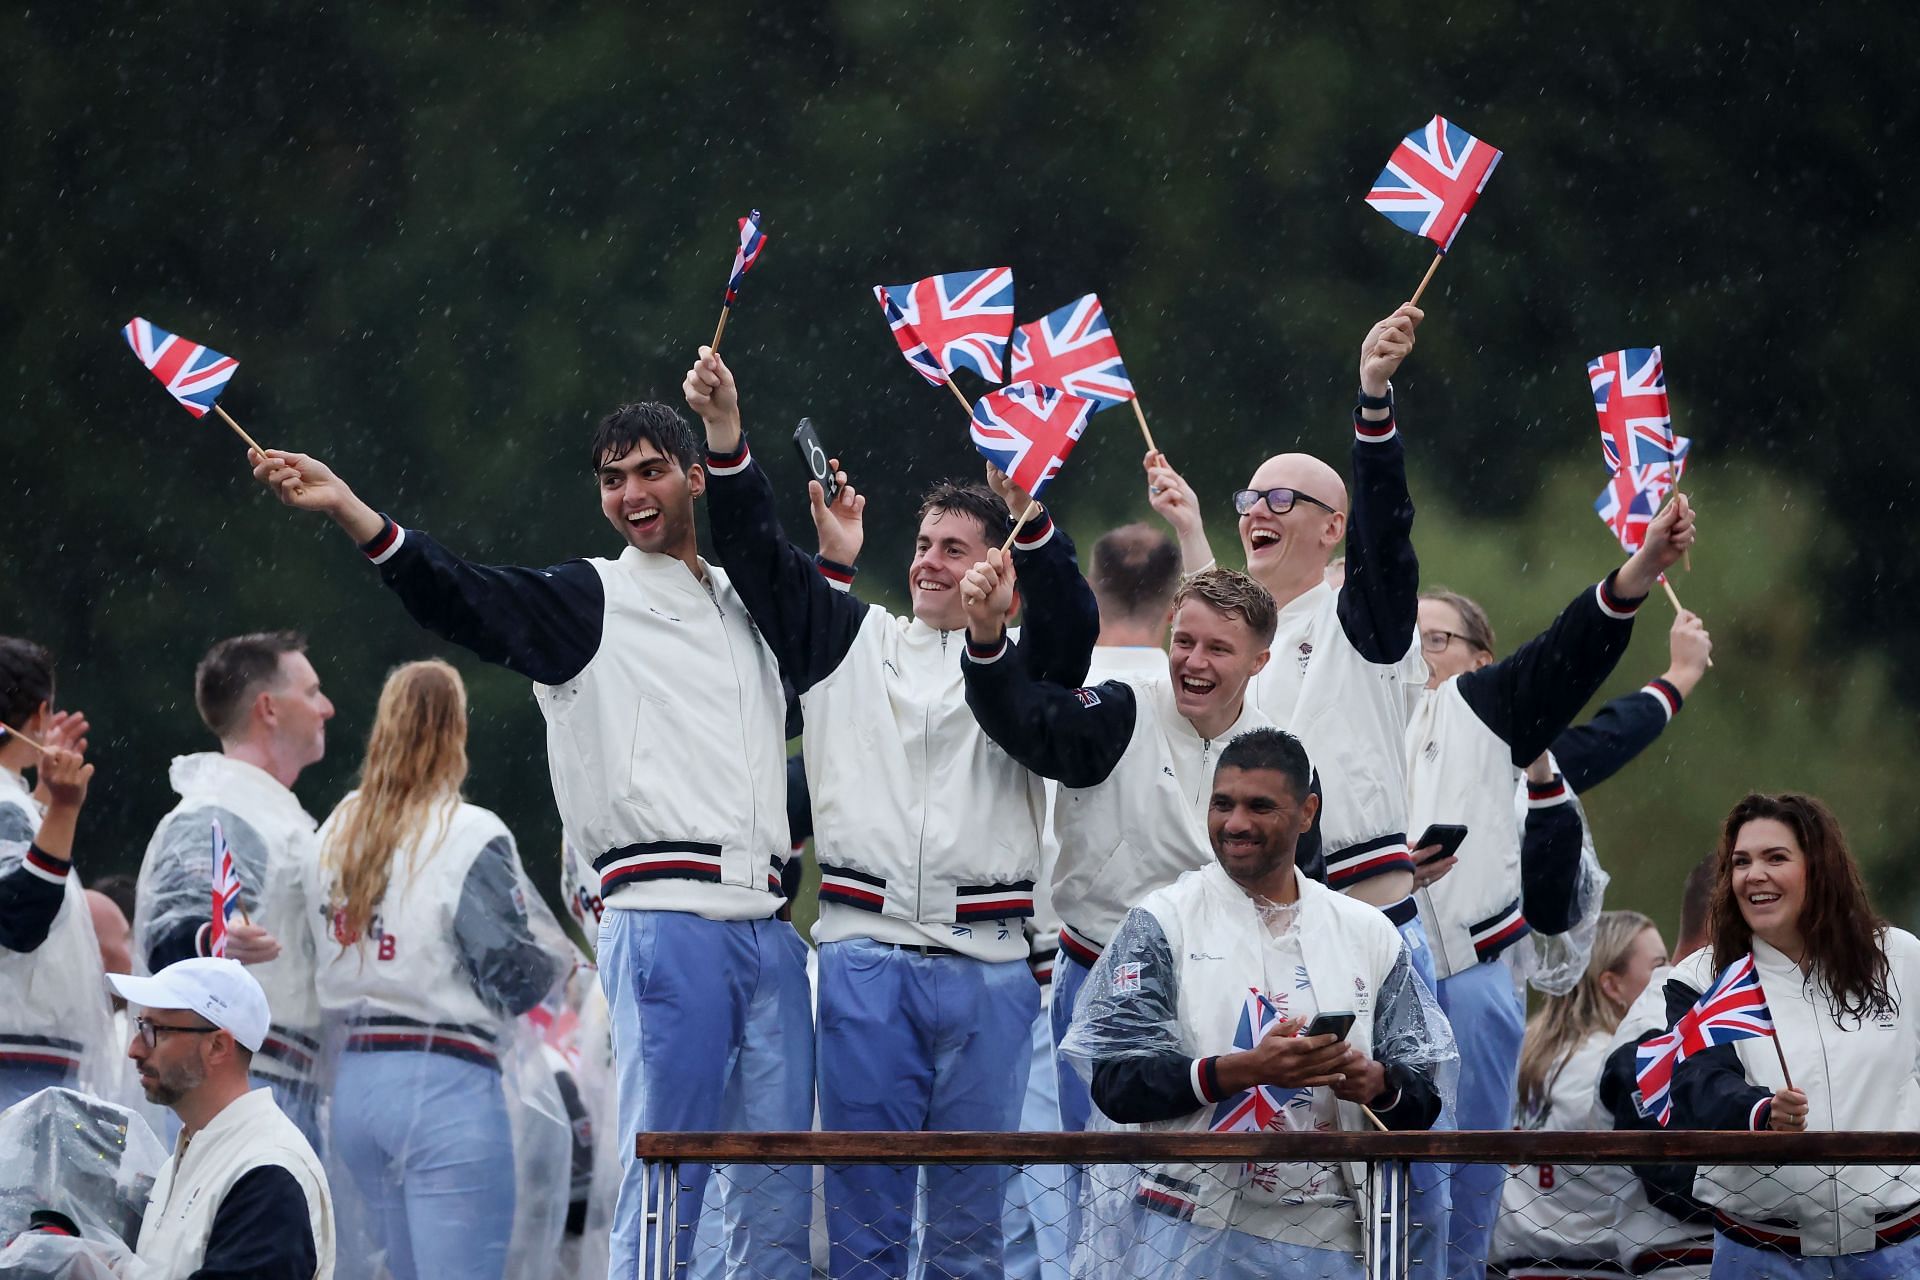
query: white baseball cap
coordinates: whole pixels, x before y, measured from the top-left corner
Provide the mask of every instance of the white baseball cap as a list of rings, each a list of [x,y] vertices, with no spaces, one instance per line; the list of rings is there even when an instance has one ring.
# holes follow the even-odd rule
[[[258,982],[241,963],[227,958],[197,957],[178,961],[150,976],[108,975],[112,987],[131,1004],[150,1009],[178,1009],[192,1011],[230,1034],[249,1051],[257,1052],[266,1038],[271,1020],[267,997]]]

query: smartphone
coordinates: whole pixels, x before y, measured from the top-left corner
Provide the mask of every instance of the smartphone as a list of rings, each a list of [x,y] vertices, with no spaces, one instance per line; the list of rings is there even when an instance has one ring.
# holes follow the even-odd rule
[[[829,458],[809,418],[802,418],[793,435],[794,443],[810,478],[821,482],[825,503],[830,506],[835,500],[840,487],[829,462]]]
[[[1349,1011],[1323,1011],[1315,1016],[1301,1034],[1308,1037],[1332,1034],[1342,1041],[1348,1035],[1356,1019],[1356,1015]]]
[[[1464,825],[1435,823],[1429,826],[1412,847],[1414,851],[1433,845],[1440,845],[1440,851],[1422,860],[1421,864],[1456,855],[1470,828]]]

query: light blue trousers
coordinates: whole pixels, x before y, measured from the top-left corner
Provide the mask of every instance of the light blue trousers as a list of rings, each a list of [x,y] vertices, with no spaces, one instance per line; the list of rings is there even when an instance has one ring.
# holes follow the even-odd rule
[[[610,1243],[609,1280],[666,1280],[654,1262],[662,1251],[641,1196],[642,1166],[634,1156],[631,1137],[644,1132],[707,1131],[806,1131],[812,1127],[813,1041],[804,945],[789,923],[773,919],[721,922],[686,913],[613,909],[602,917],[598,951],[600,979],[609,1004],[615,1050],[622,1166]],[[723,1170],[730,1212],[722,1234],[732,1270],[766,1280],[808,1280],[809,1170],[784,1166],[733,1166]],[[676,1280],[687,1273],[709,1171],[704,1164],[678,1167]]]
[[[1038,1009],[1038,987],[1024,960],[992,964],[956,956],[929,956],[863,939],[826,943],[819,948],[819,1103],[825,1130],[926,1131],[1008,1131],[1017,1129],[1024,1100],[1032,1024]],[[825,1179],[831,1274],[838,1280],[893,1280],[906,1272],[917,1172],[913,1166],[828,1166]],[[1007,1170],[1004,1166],[928,1166],[925,1171],[924,1231],[918,1252],[926,1277],[996,1280],[1004,1274],[1002,1218]]]
[[[1824,1257],[1803,1257],[1764,1250],[1736,1242],[1716,1233],[1710,1274],[1713,1280],[1903,1280],[1920,1275],[1920,1237],[1872,1252]]]
[[[431,1052],[345,1052],[340,1057],[331,1120],[332,1143],[364,1205],[369,1227],[386,1256],[387,1271],[397,1280],[447,1276],[491,1280],[504,1276],[514,1217],[515,1177],[512,1136],[498,1070]]]
[[[1442,1280],[1446,1273],[1447,1247],[1451,1207],[1451,1166],[1438,1164],[1414,1164],[1410,1166],[1410,1280]],[[1437,981],[1433,958],[1423,923],[1416,915],[1398,928],[1415,970],[1430,992],[1436,991]],[[1452,1102],[1449,1098],[1431,1129],[1438,1131],[1456,1128]]]
[[[1505,1131],[1512,1127],[1518,1061],[1524,1029],[1524,1007],[1505,959],[1495,959],[1439,980],[1437,996],[1451,1023],[1460,1052],[1460,1086],[1455,1115],[1457,1128],[1464,1131]],[[1506,1174],[1503,1164],[1460,1164],[1451,1166],[1448,1269],[1450,1280],[1482,1280]]]
[[[1072,1207],[1069,1197],[1069,1172],[1065,1166],[1048,1165],[1017,1168],[1009,1180],[1006,1213],[1006,1273],[1010,1280],[1064,1280],[1070,1243],[1069,1220]],[[1045,1008],[1033,1018],[1026,1090],[1020,1118],[1021,1132],[1057,1132],[1061,1131],[1051,1020]]]

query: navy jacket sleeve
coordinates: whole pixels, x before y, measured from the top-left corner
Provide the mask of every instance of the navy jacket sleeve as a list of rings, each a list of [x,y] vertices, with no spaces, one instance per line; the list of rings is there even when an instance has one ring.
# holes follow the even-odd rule
[[[291,1172],[278,1165],[262,1165],[247,1172],[232,1184],[214,1216],[201,1266],[191,1274],[191,1280],[313,1280],[319,1261],[305,1194]]]
[[[1014,560],[1022,609],[1019,641],[1028,669],[1036,679],[1069,689],[1084,683],[1099,630],[1098,604],[1078,568],[1073,543],[1043,507],[1043,513],[1021,530],[1014,543]]]
[[[813,836],[813,823],[810,802],[810,788],[806,773],[803,753],[797,751],[787,759],[786,803],[791,844],[798,845]]]
[[[1748,1083],[1735,1046],[1727,1043],[1690,1055],[1675,1071],[1669,1088],[1673,1110],[1672,1127],[1691,1129],[1758,1130],[1767,1128],[1772,1091]],[[1670,980],[1666,986],[1668,1021],[1670,1027],[1699,1000],[1699,993],[1680,981]]]
[[[1608,701],[1586,724],[1570,727],[1553,740],[1553,753],[1574,793],[1582,794],[1611,777],[1654,742],[1684,702],[1677,688],[1665,679],[1657,677],[1639,691]]]
[[[716,554],[796,694],[803,693],[831,673],[850,650],[867,613],[867,607],[842,586],[824,576],[816,559],[788,541],[778,518],[773,486],[754,460],[744,435],[736,453],[725,456],[709,455],[707,501]]]
[[[537,1005],[560,976],[561,961],[541,946],[532,934],[509,839],[500,835],[488,843],[468,871],[456,909],[454,929],[462,964],[475,992],[490,1009],[503,1016],[516,1017]]]
[[[1528,807],[1522,841],[1523,914],[1536,932],[1550,936],[1567,932],[1579,918],[1578,892],[1583,845],[1583,824],[1564,777],[1557,774],[1545,784],[1527,783]]]
[[[1169,1048],[1165,1051],[1099,1059],[1095,1064],[1090,1083],[1091,1098],[1105,1116],[1118,1123],[1136,1124],[1173,1119],[1192,1113],[1205,1104],[1193,1087],[1194,1058]],[[1128,917],[1150,927],[1121,929],[1102,964],[1120,963],[1139,964],[1138,985],[1126,998],[1127,1027],[1117,1027],[1104,1038],[1115,1044],[1131,1039],[1132,1027],[1177,1027],[1177,973],[1169,942],[1155,920],[1136,909]],[[1125,948],[1125,956],[1113,956],[1116,947]]]
[[[1641,1117],[1634,1099],[1637,1074],[1636,1052],[1640,1044],[1662,1033],[1651,1029],[1632,1042],[1615,1050],[1606,1060],[1600,1081],[1599,1098],[1610,1114],[1615,1131],[1664,1131],[1657,1117]],[[1711,1213],[1691,1195],[1696,1169],[1691,1165],[1640,1165],[1633,1168],[1652,1203],[1674,1217],[1693,1224],[1711,1221]]]
[[[1502,660],[1457,677],[1460,694],[1483,722],[1511,747],[1512,763],[1523,768],[1542,755],[1611,673],[1630,640],[1634,615],[1642,600],[1623,600],[1613,588],[1613,573],[1576,597],[1547,629]]]
[[[18,862],[0,876],[0,949],[21,953],[34,952],[44,942],[65,898],[65,884],[70,871],[70,863],[52,857],[34,845],[29,845]]]
[[[983,732],[1025,768],[1070,787],[1089,787],[1106,780],[1124,753],[1134,729],[1137,706],[1135,690],[1114,680],[1091,688],[1071,689],[1032,679],[1026,670],[1024,648],[1003,640],[996,646],[978,651],[970,641],[962,664],[967,702]]]
[[[477,566],[461,559],[422,532],[403,528],[388,518],[379,536],[361,547],[417,623],[442,638],[466,648],[485,661],[505,667],[542,685],[562,684],[579,674],[599,649],[605,611],[604,585],[589,560],[573,560],[545,569]]]
[[[1414,510],[1407,483],[1403,446],[1393,417],[1377,422],[1364,419],[1355,409],[1356,440],[1352,452],[1353,491],[1347,531],[1346,578],[1338,596],[1337,612],[1348,640],[1367,662],[1389,664],[1402,660],[1413,643],[1417,628],[1419,568],[1411,538]]]

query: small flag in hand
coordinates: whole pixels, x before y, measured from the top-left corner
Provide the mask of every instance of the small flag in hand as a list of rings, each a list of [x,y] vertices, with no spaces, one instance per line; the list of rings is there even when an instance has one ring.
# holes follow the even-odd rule
[[[1446,253],[1503,153],[1436,115],[1424,128],[1408,134],[1396,148],[1365,200],[1405,232],[1430,239]]]
[[[1671,464],[1625,467],[1617,471],[1594,503],[1595,510],[1628,554],[1636,553],[1643,545],[1648,527],[1676,483],[1676,466]]]
[[[1005,355],[1014,324],[1014,280],[1011,268],[999,267],[937,275],[906,285],[875,287],[874,293],[888,319],[903,355],[923,377],[936,384],[947,381],[956,370],[964,368],[995,384],[1004,377]]]
[[[1751,952],[1725,969],[1712,985],[1666,1034],[1644,1042],[1636,1050],[1638,1110],[1643,1117],[1656,1116],[1662,1126],[1671,1118],[1671,1083],[1675,1070],[1688,1057],[1719,1045],[1776,1034]]]
[[[1094,402],[1096,412],[1135,398],[1135,392],[1097,295],[1089,294],[1017,329],[1012,341],[1011,378],[1056,387]]]
[[[236,360],[159,328],[136,316],[121,330],[132,350],[188,412],[197,418],[205,415],[213,406],[238,367]]]
[[[1260,1132],[1269,1129],[1290,1100],[1297,1096],[1299,1090],[1263,1084],[1233,1095],[1216,1104],[1209,1122],[1209,1130],[1215,1132]],[[1243,1006],[1234,1038],[1234,1050],[1243,1052],[1254,1048],[1278,1017],[1277,1009],[1270,999],[1256,989],[1249,987],[1249,994]]]
[[[761,212],[753,209],[747,217],[739,219],[739,241],[724,299],[723,306],[730,307],[735,303],[744,276],[755,263],[763,250],[768,238],[760,226]]]
[[[1610,352],[1589,362],[1588,371],[1598,419],[1604,460],[1610,471],[1618,471],[1623,465],[1644,466],[1672,464],[1677,484],[1691,441],[1674,435],[1660,347],[1656,346]]]
[[[1031,382],[1018,382],[989,393],[975,402],[971,436],[977,450],[1030,496],[1037,498],[1045,485],[1056,475],[1085,429],[1095,406],[1090,400]]]
[[[212,908],[208,942],[208,955],[224,958],[226,951],[228,930],[233,916],[241,907],[241,885],[230,849],[218,818],[211,823]]]

